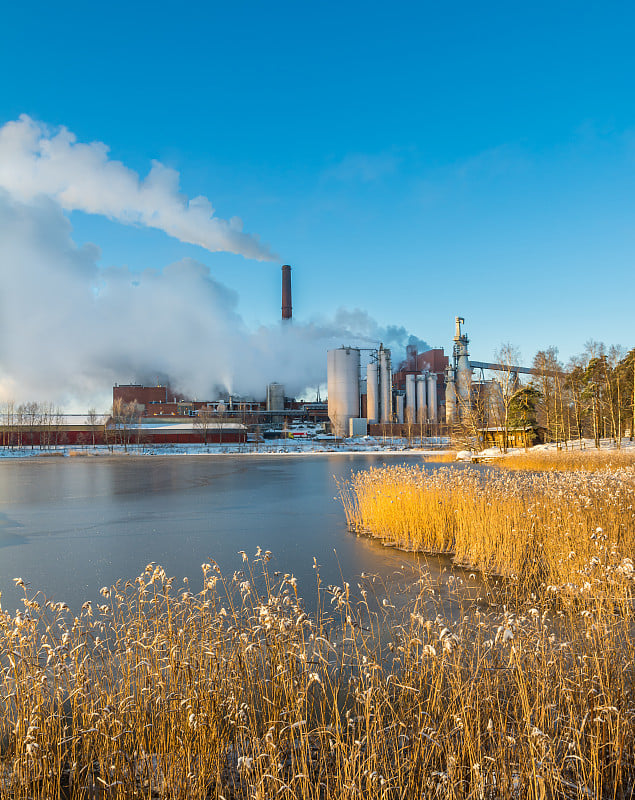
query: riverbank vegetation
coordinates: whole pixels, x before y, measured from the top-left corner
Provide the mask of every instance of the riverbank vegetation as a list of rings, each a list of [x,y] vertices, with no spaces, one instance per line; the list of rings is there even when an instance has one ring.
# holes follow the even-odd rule
[[[557,348],[537,352],[533,362],[535,372],[532,382],[537,395],[536,420],[550,441],[557,442],[590,437],[599,450],[601,438],[611,437],[619,449],[623,437],[627,432],[631,442],[635,433],[635,347],[627,352],[620,346],[605,347],[602,342],[588,341],[583,355],[573,358],[565,367],[559,362]]]
[[[610,439],[616,449],[620,449],[625,439],[632,445],[635,434],[635,348],[628,351],[618,346],[605,347],[602,342],[588,341],[581,355],[573,358],[565,365],[559,361],[557,348],[552,347],[537,353],[531,366],[531,378],[527,384],[518,381],[520,354],[511,344],[503,345],[493,358],[497,368],[492,371],[492,378],[477,380],[468,395],[457,397],[457,413],[450,427],[451,437],[460,448],[482,450],[494,445],[504,452],[515,446],[529,447],[536,442],[556,444],[565,448],[571,445],[581,447],[586,439],[599,451],[603,440]]]
[[[618,450],[613,447],[605,449],[585,448],[581,447],[581,443],[568,443],[568,448],[554,449],[533,448],[525,452],[511,452],[504,456],[493,456],[489,459],[504,469],[527,471],[566,471],[585,470],[589,471],[610,470],[620,467],[635,467],[635,447],[625,447]]]
[[[403,548],[430,553],[450,553],[457,563],[484,573],[506,576],[511,591],[525,596],[546,591],[566,592],[573,597],[590,594],[619,598],[631,583],[622,579],[626,571],[630,575],[635,544],[635,467],[596,471],[519,473],[471,467],[428,470],[423,466],[376,468],[356,473],[340,489],[349,528]]]
[[[454,599],[444,607],[439,600],[439,581],[423,573],[412,600],[400,608],[371,575],[356,585],[320,587],[321,604],[316,614],[306,615],[293,575],[276,577],[267,571],[267,554],[257,553],[257,576],[249,566],[225,583],[215,564],[203,564],[203,589],[194,593],[151,564],[135,583],[103,589],[100,603],[87,603],[76,613],[25,588],[24,609],[0,614],[0,795],[4,798],[330,798],[462,798],[629,797],[635,787],[635,656],[630,605],[606,604],[602,597],[583,592],[579,608],[563,607],[557,596],[544,592],[511,609],[490,605],[487,588],[464,576],[444,577]]]

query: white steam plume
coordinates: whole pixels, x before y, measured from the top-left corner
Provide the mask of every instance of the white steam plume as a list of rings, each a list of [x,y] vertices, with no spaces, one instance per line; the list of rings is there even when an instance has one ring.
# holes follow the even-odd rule
[[[41,194],[50,197],[67,211],[78,210],[93,214],[100,214],[123,223],[156,228],[181,241],[201,246],[211,252],[224,251],[259,260],[274,260],[273,253],[255,237],[242,232],[242,221],[236,216],[228,221],[214,216],[214,209],[207,197],[199,196],[189,200],[179,192],[179,173],[155,161],[145,180],[121,163],[110,159],[108,146],[100,142],[78,143],[74,134],[62,127],[55,133],[24,114],[18,120],[6,123],[0,130],[0,187],[5,189],[15,198],[28,203]]]
[[[262,399],[268,381],[284,382],[288,394],[295,394],[325,381],[327,349],[345,344],[376,345],[379,340],[399,351],[413,341],[403,328],[381,328],[364,312],[339,310],[332,321],[270,325],[250,330],[237,313],[237,294],[215,281],[207,267],[188,258],[161,269],[132,273],[126,267],[102,269],[98,266],[99,250],[94,245],[79,247],[71,239],[71,224],[57,203],[42,195],[26,205],[0,189],[0,401],[49,401],[82,413],[92,404],[104,411],[110,403],[113,382],[152,381],[169,375],[175,387],[199,399],[211,399],[217,387]]]

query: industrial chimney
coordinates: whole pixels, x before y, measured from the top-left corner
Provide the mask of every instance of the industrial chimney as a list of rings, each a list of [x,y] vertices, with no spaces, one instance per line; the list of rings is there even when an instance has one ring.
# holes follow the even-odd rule
[[[288,265],[282,265],[282,320],[290,320],[292,316],[291,278],[291,267]]]

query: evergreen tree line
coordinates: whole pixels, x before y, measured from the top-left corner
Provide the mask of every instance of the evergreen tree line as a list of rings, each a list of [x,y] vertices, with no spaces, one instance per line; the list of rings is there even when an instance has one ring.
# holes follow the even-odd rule
[[[624,437],[633,440],[635,425],[635,347],[627,352],[620,346],[606,347],[602,342],[588,341],[583,354],[573,358],[565,365],[559,360],[557,347],[551,347],[536,354],[532,365],[536,373],[528,384],[515,389],[510,398],[508,419],[510,428],[525,426],[531,428],[533,438],[549,442],[564,442],[591,438],[599,449],[601,439],[612,439],[619,448]]]

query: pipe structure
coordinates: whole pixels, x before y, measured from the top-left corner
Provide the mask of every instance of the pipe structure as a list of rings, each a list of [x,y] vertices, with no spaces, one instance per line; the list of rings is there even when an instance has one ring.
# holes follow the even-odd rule
[[[499,371],[532,375],[555,377],[558,373],[554,371],[545,370],[533,368],[529,368],[520,366],[497,363],[474,361],[470,362],[472,368],[475,369]]]
[[[282,265],[282,320],[288,320],[292,319],[292,305],[291,282],[291,269],[290,265]]]

